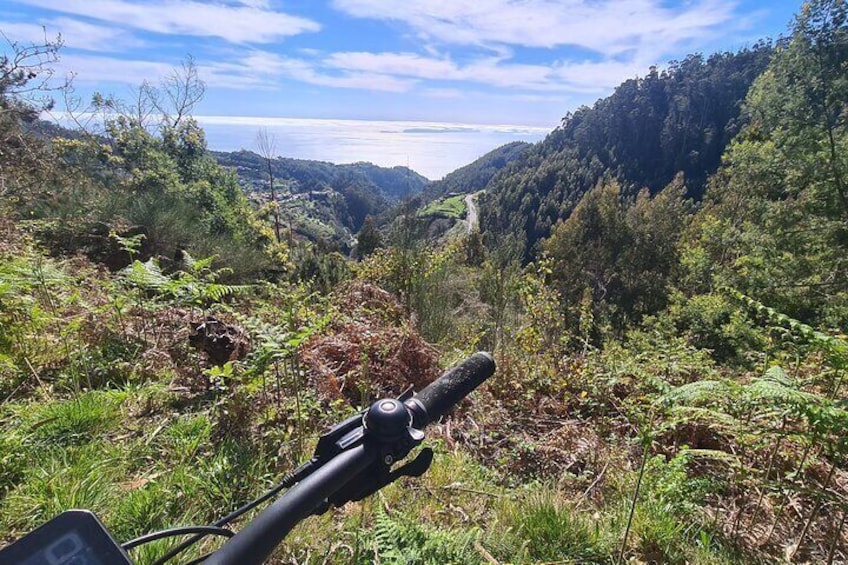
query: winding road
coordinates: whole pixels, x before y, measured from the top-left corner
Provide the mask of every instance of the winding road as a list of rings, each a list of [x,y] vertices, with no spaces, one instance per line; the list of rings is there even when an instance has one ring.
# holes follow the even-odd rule
[[[466,195],[464,200],[467,207],[467,215],[466,220],[468,233],[471,233],[476,228],[478,228],[478,216],[476,204],[474,202],[475,193]]]

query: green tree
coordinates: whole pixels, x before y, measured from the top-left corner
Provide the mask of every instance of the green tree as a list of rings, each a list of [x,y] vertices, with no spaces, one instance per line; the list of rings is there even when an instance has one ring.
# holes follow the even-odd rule
[[[848,265],[845,261],[848,233],[845,178],[848,143],[848,26],[845,0],[818,0],[805,4],[795,21],[791,38],[780,45],[768,69],[755,82],[745,102],[751,122],[730,145],[723,168],[713,180],[704,209],[699,213],[694,232],[688,236],[684,259],[689,273],[684,283],[690,292],[704,292],[721,285],[734,287],[791,316],[806,322],[841,327],[848,325]]]
[[[268,176],[268,184],[274,222],[274,230],[277,243],[281,242],[281,234],[279,208],[274,180],[274,175],[273,160],[276,155],[276,140],[274,136],[268,132],[267,128],[263,128],[257,133],[256,142],[259,153],[265,164]]]
[[[684,184],[680,174],[672,184],[652,198],[647,190],[643,190],[631,205],[622,199],[620,185],[614,181],[600,184],[585,195],[569,218],[556,227],[552,236],[545,244],[544,249],[553,262],[550,277],[551,283],[561,292],[565,309],[574,323],[586,316],[586,301],[591,299],[593,319],[602,325],[610,324],[615,329],[619,330],[649,314],[659,311],[666,305],[669,282],[679,261],[678,242],[688,215],[688,208],[684,200]]]
[[[10,196],[20,204],[22,199],[34,196],[40,198],[53,168],[43,142],[30,133],[41,112],[53,106],[52,91],[63,86],[53,84],[53,65],[57,60],[62,44],[61,36],[52,40],[46,37],[43,42],[25,44],[8,40],[0,33],[7,44],[0,47],[0,196]]]
[[[797,189],[809,190],[820,206],[819,213],[837,214],[848,220],[848,188],[846,184],[848,111],[848,4],[843,0],[814,0],[804,4],[796,19],[790,41],[779,49],[771,65],[755,84],[746,102],[753,121],[747,133],[749,138],[758,142],[771,141],[781,156],[784,170],[783,187],[792,184]]]
[[[583,195],[605,178],[616,179],[623,197],[633,198],[645,187],[654,195],[671,182],[680,171],[684,173],[687,195],[697,200],[702,197],[708,177],[719,167],[724,150],[743,125],[746,117],[740,113],[741,105],[752,83],[765,68],[772,53],[771,44],[762,42],[736,53],[717,53],[706,58],[698,54],[671,62],[663,72],[651,67],[644,77],[628,80],[618,86],[612,95],[566,115],[559,127],[540,143],[522,152],[493,176],[480,200],[480,229],[498,239],[507,234],[523,234],[526,238],[523,262],[530,262],[540,249],[539,242],[550,235],[557,222],[568,218]]]
[[[371,254],[377,249],[383,246],[382,236],[377,228],[373,216],[367,215],[361,228],[357,235],[356,254],[359,258],[363,258]]]
[[[75,252],[82,249],[95,259],[102,260],[114,244],[110,232],[120,236],[145,234],[145,256],[172,256],[181,248],[198,257],[217,256],[217,267],[231,267],[234,277],[248,277],[279,268],[286,260],[287,253],[284,244],[272,243],[273,234],[259,219],[239,185],[234,171],[222,168],[207,150],[205,133],[190,113],[205,89],[192,60],[188,60],[156,88],[145,82],[137,91],[134,103],[96,94],[89,110],[103,116],[103,123],[81,133],[77,139],[60,139],[53,143],[64,160],[63,177],[57,184],[55,197],[39,211],[45,217],[60,219],[50,238],[62,251]],[[72,197],[79,182],[86,184],[85,198]],[[88,236],[92,232],[101,234],[94,238]],[[115,262],[110,268],[121,268]]]

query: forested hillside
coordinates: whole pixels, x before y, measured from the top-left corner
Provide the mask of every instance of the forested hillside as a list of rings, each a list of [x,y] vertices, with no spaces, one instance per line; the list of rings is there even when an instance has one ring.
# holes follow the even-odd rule
[[[432,183],[426,190],[427,196],[431,198],[452,194],[466,194],[484,190],[495,175],[513,161],[530,149],[531,145],[525,142],[513,142],[493,150],[473,162],[450,173],[440,180]]]
[[[404,477],[367,498],[304,520],[274,553],[275,563],[342,564],[670,563],[675,564],[842,563],[848,560],[848,390],[848,159],[848,4],[843,0],[811,0],[799,11],[786,38],[729,55],[693,56],[622,84],[612,96],[573,113],[542,144],[506,146],[449,178],[452,193],[487,178],[480,229],[456,229],[434,240],[432,217],[454,221],[465,213],[465,194],[442,198],[423,209],[407,201],[381,229],[374,217],[362,217],[353,258],[320,237],[312,241],[289,226],[285,199],[341,182],[378,184],[374,171],[357,164],[347,178],[334,167],[283,159],[267,195],[253,201],[209,151],[191,112],[204,87],[190,60],[159,86],[146,85],[135,105],[98,95],[93,102],[100,124],[70,140],[28,134],[49,93],[31,87],[32,77],[48,71],[61,45],[13,45],[17,56],[0,60],[0,544],[7,543],[70,507],[90,508],[121,542],[164,528],[212,522],[263,493],[311,456],[322,429],[412,385],[418,392],[447,367],[477,350],[492,351],[498,370],[478,391],[426,432],[424,444],[434,450],[433,467],[419,477]],[[153,564],[178,543],[162,538],[130,550],[137,563]],[[187,562],[217,548],[222,541],[209,537],[184,555]],[[236,153],[256,175],[257,187],[264,181],[255,154]],[[230,525],[239,530],[255,514],[253,510]],[[145,113],[148,95],[161,111]]]
[[[644,187],[656,194],[679,173],[683,172],[688,196],[700,200],[708,177],[718,166],[725,147],[739,130],[745,118],[740,115],[743,101],[753,81],[766,67],[773,50],[769,43],[762,43],[735,53],[720,53],[709,56],[691,55],[679,62],[672,62],[661,71],[653,68],[645,76],[629,80],[620,85],[610,97],[600,100],[593,107],[583,107],[565,116],[561,125],[544,140],[522,155],[491,181],[486,198],[481,201],[481,228],[496,237],[511,233],[522,240],[526,260],[538,251],[537,243],[549,235],[557,221],[568,217],[581,197],[603,178],[620,182],[625,195],[633,196]]]
[[[266,158],[254,152],[244,150],[237,152],[212,152],[220,165],[235,170],[243,187],[261,199],[269,197],[269,171],[279,192],[281,221],[298,236],[313,240],[330,242],[349,250],[354,234],[360,230],[367,216],[378,216],[388,211],[400,201],[418,195],[429,183],[428,179],[405,167],[384,168],[368,163],[360,163],[336,165],[331,163],[279,157]]]
[[[431,182],[421,175],[405,167],[398,166],[390,168],[380,167],[370,163],[334,164],[326,162],[280,157],[273,157],[271,163],[274,177],[282,183],[290,182],[292,192],[300,192],[330,188],[340,190],[350,185],[369,190],[392,203],[419,193]],[[211,152],[221,165],[234,168],[242,179],[249,183],[252,189],[261,190],[264,184],[267,189],[267,161],[260,155],[250,151],[243,150],[236,152]]]

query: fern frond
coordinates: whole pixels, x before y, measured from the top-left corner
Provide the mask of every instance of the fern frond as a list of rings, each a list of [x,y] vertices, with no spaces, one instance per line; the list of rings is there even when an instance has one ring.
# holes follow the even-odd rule
[[[706,426],[713,430],[729,434],[733,434],[738,433],[741,429],[741,422],[733,416],[721,411],[698,407],[690,406],[677,406],[672,409],[672,422],[697,422]]]
[[[820,331],[798,320],[779,312],[772,308],[732,288],[724,287],[723,290],[757,314],[776,326],[784,328],[790,334],[822,350],[826,355],[830,363],[837,368],[848,368],[848,343],[843,336],[834,336]]]
[[[168,277],[164,275],[157,261],[153,257],[144,263],[136,260],[129,266],[123,269],[118,273],[120,278],[131,285],[143,290],[158,291],[168,286],[172,281]]]
[[[786,387],[797,388],[797,384],[794,379],[791,378],[781,366],[771,366],[765,373],[762,379],[774,382]]]
[[[728,383],[724,381],[710,380],[702,380],[689,383],[673,388],[664,394],[658,399],[660,403],[667,405],[680,404],[699,404],[712,402],[718,399],[724,398],[730,395],[732,389]]]
[[[800,407],[818,403],[822,398],[818,395],[800,390],[797,385],[781,367],[771,367],[764,376],[756,379],[744,389],[753,400],[767,401],[789,406]]]

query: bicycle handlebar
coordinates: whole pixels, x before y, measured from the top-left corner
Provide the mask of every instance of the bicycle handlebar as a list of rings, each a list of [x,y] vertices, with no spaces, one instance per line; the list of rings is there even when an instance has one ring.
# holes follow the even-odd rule
[[[73,562],[91,562],[85,556],[101,558],[110,563],[131,563],[124,550],[160,539],[191,534],[195,535],[171,549],[153,565],[162,565],[207,535],[224,535],[231,537],[219,550],[190,562],[198,563],[204,560],[207,565],[260,565],[299,522],[312,514],[323,513],[332,506],[340,507],[348,502],[361,500],[403,476],[420,477],[429,467],[433,458],[433,450],[425,447],[410,461],[393,469],[393,465],[404,458],[424,440],[423,428],[443,416],[473,390],[494,373],[496,364],[489,353],[478,352],[447,372],[416,395],[409,389],[396,399],[386,398],[376,401],[366,410],[339,423],[320,437],[311,460],[303,464],[265,493],[211,525],[174,528],[148,534],[119,545],[92,513],[85,511],[66,511],[0,551],[0,562],[31,562],[33,557],[38,561]],[[276,495],[284,488],[290,489],[236,534],[223,526]]]
[[[263,563],[290,531],[302,520],[307,517],[329,496],[348,482],[374,462],[378,453],[361,445],[355,448],[340,454],[293,487],[271,505],[206,560],[204,565],[250,565]]]
[[[391,399],[379,400],[363,415],[362,423],[354,427],[355,419],[350,419],[336,427],[339,431],[331,437],[338,450],[325,462],[312,458],[320,466],[294,486],[227,542],[205,561],[206,565],[260,565],[297,523],[331,501],[357,500],[371,493],[367,487],[340,494],[354,479],[368,475],[381,476],[371,486],[375,491],[404,473],[392,474],[389,468],[393,462],[407,455],[412,448],[423,440],[421,429],[445,415],[449,410],[494,373],[495,363],[490,353],[478,352],[447,372],[416,395],[406,399],[404,403]],[[386,428],[397,424],[395,431]],[[429,465],[429,459],[427,460],[421,473]],[[407,466],[413,467],[417,460]]]
[[[412,406],[413,415],[420,418],[412,423],[415,427],[420,429],[442,417],[466,396],[494,373],[495,367],[495,362],[492,356],[486,352],[477,352],[458,365],[454,367],[414,396],[410,403],[418,402],[422,405],[426,413],[426,420],[420,417]]]

